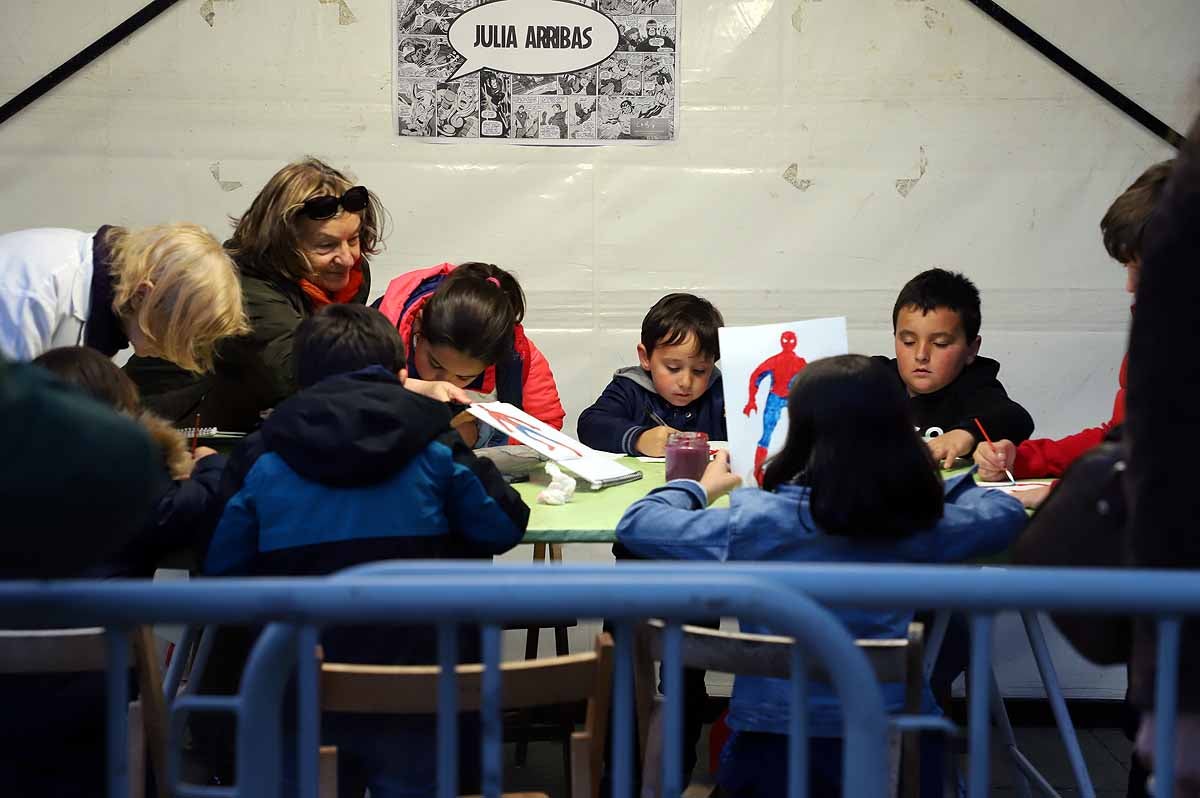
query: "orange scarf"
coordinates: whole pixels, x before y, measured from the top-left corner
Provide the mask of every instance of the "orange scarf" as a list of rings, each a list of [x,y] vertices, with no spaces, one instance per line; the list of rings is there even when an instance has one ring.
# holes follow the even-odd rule
[[[327,305],[346,303],[353,299],[360,289],[364,279],[361,266],[355,265],[348,274],[348,281],[345,287],[332,296],[319,286],[307,279],[301,279],[298,284],[308,299],[313,312]]]

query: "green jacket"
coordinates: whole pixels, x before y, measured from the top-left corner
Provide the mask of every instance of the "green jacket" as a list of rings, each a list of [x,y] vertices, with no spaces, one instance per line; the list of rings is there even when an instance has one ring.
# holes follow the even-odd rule
[[[296,392],[292,351],[295,330],[303,320],[312,315],[312,309],[298,284],[270,277],[248,265],[239,264],[245,310],[252,330],[248,335],[224,341],[218,347],[214,373],[198,378],[160,359],[132,357],[124,369],[138,385],[144,402],[148,407],[177,424],[191,426],[198,411],[201,426],[233,431],[252,431],[261,422],[260,414]],[[352,303],[365,304],[370,288],[370,270],[365,258],[362,263],[363,284]]]
[[[157,499],[170,487],[160,453],[140,424],[79,393],[36,365],[7,363],[0,359],[0,435],[5,453],[0,460],[0,502],[5,507],[4,534],[0,536],[0,578],[48,578],[77,576],[129,542],[144,526]]]

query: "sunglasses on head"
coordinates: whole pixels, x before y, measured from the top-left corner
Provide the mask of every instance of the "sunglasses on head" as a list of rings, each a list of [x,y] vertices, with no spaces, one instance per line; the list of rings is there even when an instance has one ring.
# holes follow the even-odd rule
[[[348,212],[360,212],[367,206],[369,199],[368,190],[362,186],[355,186],[350,188],[340,197],[329,195],[324,195],[310,198],[303,203],[300,212],[312,220],[323,220],[331,218],[337,214],[339,207]]]

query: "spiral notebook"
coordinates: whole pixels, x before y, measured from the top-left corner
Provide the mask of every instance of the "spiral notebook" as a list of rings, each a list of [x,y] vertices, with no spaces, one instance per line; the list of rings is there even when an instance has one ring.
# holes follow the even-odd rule
[[[575,474],[595,489],[632,482],[642,478],[642,472],[627,467],[617,462],[610,456],[585,446],[578,441],[534,418],[511,404],[500,402],[472,404],[467,410],[475,417],[555,462]]]

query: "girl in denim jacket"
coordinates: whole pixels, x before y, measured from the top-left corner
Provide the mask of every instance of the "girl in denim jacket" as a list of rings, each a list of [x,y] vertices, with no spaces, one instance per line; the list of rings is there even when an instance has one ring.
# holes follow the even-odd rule
[[[640,557],[689,560],[858,563],[950,563],[1004,551],[1015,539],[1027,519],[1021,502],[1003,493],[977,488],[970,473],[942,482],[927,448],[914,431],[905,395],[891,373],[862,355],[843,355],[811,363],[798,377],[788,399],[789,427],[784,448],[766,464],[762,490],[738,487],[741,481],[730,473],[727,453],[720,452],[699,482],[677,479],[630,506],[617,528],[618,540]],[[789,694],[786,680],[737,676],[727,721],[733,733],[724,750],[718,778],[725,795],[740,798],[786,795],[787,765],[786,746]],[[840,794],[841,718],[837,698],[827,685],[809,686],[810,776],[812,795]],[[873,610],[846,608],[835,611],[855,638],[904,638],[913,609]],[[937,791],[941,754],[930,745],[923,755],[923,787]],[[902,711],[903,685],[883,685],[889,712]],[[705,509],[715,498],[732,491],[730,508]],[[923,711],[938,711],[927,687]],[[771,633],[767,628],[745,622],[744,632]]]

